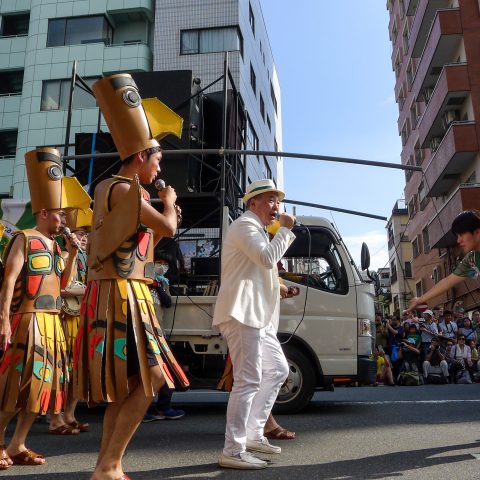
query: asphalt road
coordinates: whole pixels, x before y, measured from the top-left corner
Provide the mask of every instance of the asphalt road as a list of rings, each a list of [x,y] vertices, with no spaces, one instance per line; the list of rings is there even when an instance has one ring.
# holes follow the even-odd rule
[[[123,467],[133,480],[182,479],[314,480],[387,479],[480,479],[480,385],[438,385],[440,386],[339,388],[334,392],[317,393],[312,404],[303,412],[297,415],[277,417],[281,424],[297,432],[297,440],[277,442],[283,449],[282,455],[270,456],[271,464],[265,471],[222,470],[217,466],[216,458],[223,445],[225,414],[225,396],[203,392],[187,393],[176,396],[177,405],[183,404],[188,414],[183,420],[142,424],[126,454]],[[48,436],[46,423],[35,423],[29,438],[29,446],[47,455],[48,465],[40,467],[15,467],[0,473],[5,478],[51,480],[88,480],[94,465],[100,435],[102,410],[79,409],[79,419],[91,422],[91,432],[72,437]]]

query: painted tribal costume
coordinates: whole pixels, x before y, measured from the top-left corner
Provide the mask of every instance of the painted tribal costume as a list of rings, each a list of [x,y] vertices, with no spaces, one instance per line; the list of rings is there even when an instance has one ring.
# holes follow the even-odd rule
[[[12,338],[0,364],[0,410],[10,412],[22,409],[28,412],[44,414],[49,409],[51,396],[56,396],[53,404],[55,413],[60,412],[63,405],[68,377],[65,353],[65,338],[59,316],[61,306],[60,289],[60,282],[64,264],[59,245],[52,239],[46,237],[33,228],[15,233],[5,251],[4,258],[5,265],[13,242],[23,236],[25,243],[25,262],[15,284],[11,306],[11,318]],[[88,208],[90,198],[74,178],[62,178],[61,159],[58,151],[50,148],[43,148],[26,153],[26,164],[31,196],[32,212],[37,213],[40,209],[81,208]]]
[[[114,176],[99,183],[95,190],[93,223],[87,246],[88,260],[88,280],[81,311],[81,322],[74,351],[74,368],[76,396],[93,404],[104,401],[117,402],[128,396],[128,380],[133,366],[142,383],[146,396],[154,396],[149,367],[159,365],[169,386],[187,387],[189,382],[165,341],[156,316],[148,286],[153,280],[153,231],[140,223],[142,199],[149,201],[147,192],[140,186],[136,177],[132,179]],[[177,116],[156,99],[142,101],[132,77],[126,74],[120,74],[98,80],[93,86],[93,90],[111,133],[122,160],[137,152],[160,145],[153,136],[152,122],[153,114],[158,125],[158,118],[167,113],[173,118],[177,130],[181,131]],[[130,183],[130,189],[121,202],[111,209],[109,205],[111,191],[117,183]],[[163,135],[168,133],[166,128]]]

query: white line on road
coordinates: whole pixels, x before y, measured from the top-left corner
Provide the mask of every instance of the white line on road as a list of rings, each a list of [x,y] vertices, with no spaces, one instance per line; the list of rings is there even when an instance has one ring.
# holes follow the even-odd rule
[[[314,402],[317,403],[322,403],[340,405],[376,405],[399,404],[439,404],[462,403],[480,403],[480,399],[446,399],[444,400],[396,400],[374,401],[343,401],[321,402]]]

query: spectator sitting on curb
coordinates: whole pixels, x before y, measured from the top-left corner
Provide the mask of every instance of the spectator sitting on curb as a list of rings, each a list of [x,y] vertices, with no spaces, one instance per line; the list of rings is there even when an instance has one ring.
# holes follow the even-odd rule
[[[447,310],[444,313],[444,318],[442,322],[438,325],[440,334],[445,338],[449,338],[455,340],[457,336],[458,330],[458,326],[453,320],[453,316],[451,311]]]
[[[430,348],[423,363],[423,375],[426,383],[448,383],[449,377],[449,373],[448,364],[443,353],[441,352],[439,340],[436,338],[432,338]]]
[[[465,338],[462,334],[458,338],[458,344],[452,348],[452,356],[454,360],[454,379],[455,383],[472,383],[470,375],[473,365],[471,358],[471,351],[469,346],[465,344]]]
[[[418,333],[417,326],[415,323],[410,323],[405,327],[406,330],[405,335],[406,339],[412,338],[414,340],[415,344],[414,344],[417,349],[420,349],[422,338],[420,334]]]
[[[376,334],[375,339],[375,346],[381,345],[384,350],[388,345],[388,333],[385,320],[383,320],[381,312],[376,312],[375,315]]]
[[[463,327],[459,328],[458,336],[462,335],[465,336],[467,346],[468,345],[470,345],[470,341],[474,341],[476,346],[477,340],[477,336],[475,330],[472,325],[472,323],[469,317],[465,317],[463,320]]]
[[[389,357],[386,355],[382,346],[378,345],[376,348],[376,352],[375,354],[377,365],[377,370],[376,385],[382,385],[386,383],[390,386],[395,386],[393,378],[393,374]]]
[[[468,343],[471,350],[471,358],[473,366],[472,373],[472,379],[476,382],[478,382],[480,369],[479,371],[479,357],[478,350],[477,348],[474,340],[470,340]]]
[[[480,311],[476,310],[472,312],[472,325],[476,332],[477,336],[477,346],[479,345],[480,341]]]

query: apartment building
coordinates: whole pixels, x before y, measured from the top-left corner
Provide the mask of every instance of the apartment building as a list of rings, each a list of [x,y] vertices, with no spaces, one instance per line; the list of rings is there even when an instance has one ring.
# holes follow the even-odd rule
[[[230,51],[230,66],[247,115],[246,148],[272,150],[281,148],[281,125],[280,90],[259,0],[217,0],[206,2],[189,2],[182,0],[0,0],[0,198],[29,198],[23,155],[29,150],[43,146],[63,147],[65,141],[70,82],[73,60],[77,61],[77,72],[90,84],[101,76],[121,72],[150,72],[154,70],[192,70],[205,86],[223,73],[223,51]],[[73,153],[76,133],[96,132],[99,112],[92,97],[76,87],[68,152]],[[282,164],[274,159],[254,156],[246,165],[249,180],[267,176],[283,185]]]
[[[408,305],[408,301],[414,296],[415,286],[412,273],[412,264],[413,260],[412,245],[406,233],[406,229],[409,217],[407,208],[404,200],[398,200],[394,206],[386,227],[388,236],[388,248],[389,256],[391,303],[390,304],[390,313],[399,312],[403,311]]]
[[[480,8],[479,0],[388,0],[387,5],[390,14],[389,31],[392,44],[392,66],[396,74],[395,95],[399,109],[398,126],[402,141],[401,162],[405,164],[421,166],[424,172],[406,172],[405,196],[409,215],[406,233],[411,243],[413,258],[414,295],[420,295],[451,272],[462,256],[450,231],[451,222],[462,209],[480,208],[480,159],[479,151],[480,125]],[[475,282],[469,281],[433,300],[431,304],[443,304],[449,308],[455,300],[462,300],[468,310],[479,306],[480,293]]]

